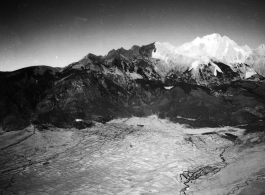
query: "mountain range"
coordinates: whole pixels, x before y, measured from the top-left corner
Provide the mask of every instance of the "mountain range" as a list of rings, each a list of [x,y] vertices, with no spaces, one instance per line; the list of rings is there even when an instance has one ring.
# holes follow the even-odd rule
[[[137,116],[147,116],[155,113],[161,118],[166,118],[172,121],[194,127],[242,126],[250,131],[257,131],[264,130],[265,104],[265,45],[261,45],[256,49],[251,49],[247,46],[239,46],[232,40],[225,36],[221,37],[218,33],[196,39],[179,47],[175,47],[168,43],[155,42],[141,47],[135,45],[127,50],[123,48],[112,50],[105,56],[97,56],[90,53],[82,59],[63,68],[57,68],[46,66],[31,66],[11,72],[0,72],[0,126],[5,131],[21,130],[32,123],[42,130],[53,126],[63,128],[84,128],[90,125],[94,121],[105,122],[115,118]]]

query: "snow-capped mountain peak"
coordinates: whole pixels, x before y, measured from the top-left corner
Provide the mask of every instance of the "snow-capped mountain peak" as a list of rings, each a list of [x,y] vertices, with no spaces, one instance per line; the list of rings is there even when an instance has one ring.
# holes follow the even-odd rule
[[[236,63],[244,63],[249,56],[252,52],[250,48],[247,46],[240,47],[232,40],[225,36],[222,37],[218,34],[211,34],[213,35],[208,35],[201,38],[198,37],[191,42],[186,43],[179,47],[175,47],[167,43],[162,43],[156,42],[157,53],[153,56],[155,57],[159,56],[159,57],[164,59],[166,57],[161,53],[168,53],[168,52],[177,54],[192,58],[197,59],[201,58],[202,56],[206,56],[217,61],[223,62],[229,65]]]
[[[262,44],[257,48],[261,49],[265,49],[265,44]]]
[[[212,65],[214,70],[213,74],[215,75],[218,73],[215,71],[222,72],[213,62],[218,62],[223,63],[229,66],[233,69],[237,68],[237,64],[244,64],[249,58],[253,52],[247,45],[243,46],[238,46],[237,43],[226,36],[222,36],[218,34],[212,34],[202,37],[203,38],[198,37],[192,41],[184,44],[179,47],[175,47],[167,43],[162,43],[156,42],[155,44],[156,50],[152,53],[152,57],[160,59],[165,62],[164,66],[168,68],[175,68],[180,65],[185,67],[189,70],[193,69],[197,69],[200,65],[204,64],[208,64]],[[259,53],[263,53],[265,50],[263,46],[260,46],[258,49]],[[243,77],[246,75],[242,75]]]
[[[217,61],[223,62],[229,65],[231,65],[235,63],[244,63],[245,61],[251,53],[251,49],[247,47],[242,47],[238,46],[235,42],[226,36],[221,37],[219,34],[211,34],[213,35],[208,35],[201,38],[197,38],[191,42],[190,43],[186,43],[179,47],[178,48],[178,52],[183,55],[198,59],[201,56],[206,56]]]
[[[259,46],[256,50],[258,53],[259,54],[263,56],[265,56],[265,45],[263,44]]]

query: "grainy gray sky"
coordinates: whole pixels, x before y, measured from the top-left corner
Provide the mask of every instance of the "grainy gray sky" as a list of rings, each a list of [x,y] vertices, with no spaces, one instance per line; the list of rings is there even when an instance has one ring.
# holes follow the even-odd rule
[[[151,43],[155,41],[164,42],[168,42],[175,46],[179,46],[196,38],[215,33],[227,36],[236,42],[240,45],[248,44],[251,48],[255,48],[265,42],[265,7],[261,1],[253,0],[132,0],[44,0],[40,1],[32,0],[2,0],[0,4],[0,71],[9,71],[32,65],[47,65],[59,67],[64,66],[79,60],[88,53],[93,53],[97,55],[105,55],[112,49],[123,47],[127,49],[134,45],[143,45]]]

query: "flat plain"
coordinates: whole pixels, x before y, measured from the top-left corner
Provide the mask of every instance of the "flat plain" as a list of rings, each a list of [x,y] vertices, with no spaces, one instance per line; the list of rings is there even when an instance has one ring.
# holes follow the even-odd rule
[[[174,124],[165,119],[158,119],[155,115],[145,118],[127,118],[113,120],[105,124],[96,123],[93,127],[81,130],[52,128],[41,132],[32,125],[22,131],[3,133],[0,137],[0,191],[2,195],[16,194],[21,195],[102,195],[108,194],[113,195],[149,195],[153,194],[164,195],[180,194],[185,195],[229,195],[233,194],[248,195],[261,195],[265,193],[265,146],[264,133],[256,133],[244,135],[242,129],[230,127],[219,128],[193,129],[178,124]],[[232,138],[227,135],[233,134]]]

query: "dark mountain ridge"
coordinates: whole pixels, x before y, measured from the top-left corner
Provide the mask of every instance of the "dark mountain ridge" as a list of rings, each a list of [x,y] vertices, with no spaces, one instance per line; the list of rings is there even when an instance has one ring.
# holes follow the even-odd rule
[[[243,80],[239,73],[231,69],[231,67],[221,62],[214,62],[222,71],[214,75],[211,63],[200,65],[200,69],[195,73],[188,68],[183,73],[174,69],[161,73],[161,59],[152,58],[152,53],[156,51],[155,43],[141,47],[135,46],[128,50],[124,49],[112,50],[105,56],[87,55],[82,59],[63,68],[56,68],[45,66],[37,66],[25,68],[11,72],[0,72],[0,125],[4,131],[20,130],[31,124],[35,124],[42,128],[53,126],[64,128],[75,127],[77,118],[88,124],[92,121],[105,122],[117,117],[145,116],[156,114],[162,118],[167,118],[172,121],[182,123],[194,127],[210,127],[248,125],[253,130],[257,124],[257,130],[263,130],[264,125],[265,107],[264,78],[257,74]]]

